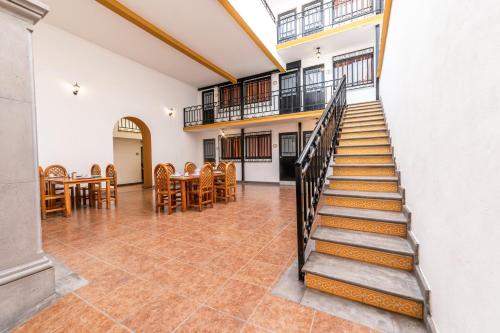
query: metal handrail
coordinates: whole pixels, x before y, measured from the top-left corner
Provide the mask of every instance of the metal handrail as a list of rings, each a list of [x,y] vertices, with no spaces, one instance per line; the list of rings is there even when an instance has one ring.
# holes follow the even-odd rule
[[[335,86],[338,81],[329,80],[301,86],[295,86],[290,88],[274,90],[266,95],[250,96],[244,96],[243,99],[233,100],[228,103],[223,103],[216,101],[212,103],[190,106],[184,108],[184,127],[194,126],[211,123],[221,123],[236,120],[257,118],[287,113],[292,113],[316,110],[323,110],[333,95]]]
[[[317,7],[306,9],[298,13],[289,12],[278,15],[277,26],[277,42],[281,43],[321,31],[325,29],[344,22],[350,21],[363,16],[381,12],[381,0],[346,0],[336,4],[332,1],[324,3],[318,3]]]
[[[270,16],[273,22],[276,24],[276,18],[274,14],[268,4],[266,0],[261,0],[262,3],[266,9]]]
[[[311,230],[315,219],[320,198],[325,182],[330,160],[334,151],[338,135],[340,120],[346,106],[346,77],[344,76],[335,90],[333,95],[321,117],[317,123],[312,133],[301,154],[295,164],[296,200],[297,228],[298,270],[299,279],[303,281],[304,275],[302,272],[302,268],[305,263],[305,253]]]

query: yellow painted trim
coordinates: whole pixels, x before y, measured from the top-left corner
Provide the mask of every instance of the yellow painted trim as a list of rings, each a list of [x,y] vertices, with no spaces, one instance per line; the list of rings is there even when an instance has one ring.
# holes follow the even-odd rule
[[[381,46],[379,56],[377,72],[377,78],[380,78],[382,70],[386,44],[387,36],[390,20],[391,11],[392,7],[392,0],[386,0],[385,5],[383,17],[383,24],[381,40]]]
[[[382,14],[379,14],[371,16],[351,22],[332,27],[326,30],[306,36],[277,45],[277,49],[280,50],[298,45],[312,41],[315,41],[322,38],[335,35],[349,30],[363,27],[371,25],[375,25],[381,23],[383,15]]]
[[[316,110],[314,111],[310,111],[279,115],[267,116],[257,118],[238,120],[215,123],[203,125],[199,125],[187,127],[183,127],[185,132],[191,132],[208,129],[221,128],[240,126],[263,123],[279,121],[288,120],[294,120],[298,119],[307,118],[320,117],[325,110]]]
[[[261,50],[272,63],[278,68],[280,72],[285,72],[285,69],[253,31],[243,18],[239,14],[231,4],[228,0],[217,0],[233,18],[237,23],[253,41]]]
[[[204,57],[158,27],[136,13],[116,0],[95,0],[99,3],[148,33],[152,35],[202,65],[233,83],[237,82],[236,77],[214,64]]]

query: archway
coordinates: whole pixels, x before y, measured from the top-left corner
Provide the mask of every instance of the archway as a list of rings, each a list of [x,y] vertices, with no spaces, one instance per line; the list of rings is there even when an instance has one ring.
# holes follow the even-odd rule
[[[147,125],[139,118],[129,116],[120,119],[115,125],[113,132],[113,151],[114,159],[118,172],[118,183],[122,185],[127,184],[135,184],[142,183],[144,188],[152,188],[152,161],[151,134]],[[122,170],[120,178],[120,169]]]

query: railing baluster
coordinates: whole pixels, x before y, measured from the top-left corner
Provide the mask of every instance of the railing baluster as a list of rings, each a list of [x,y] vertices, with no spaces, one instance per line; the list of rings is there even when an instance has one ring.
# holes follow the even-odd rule
[[[297,229],[298,259],[298,273],[299,279],[303,280],[304,276],[302,272],[302,268],[305,263],[305,252],[319,204],[320,199],[325,183],[331,157],[335,149],[335,142],[337,139],[338,128],[343,111],[345,107],[346,85],[346,76],[343,76],[334,92],[321,117],[317,123],[305,147],[295,165],[296,193]]]

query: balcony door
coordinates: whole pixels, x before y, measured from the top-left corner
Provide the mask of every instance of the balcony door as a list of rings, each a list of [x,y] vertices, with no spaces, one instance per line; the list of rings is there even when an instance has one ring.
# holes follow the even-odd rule
[[[279,88],[280,110],[280,114],[285,114],[300,111],[300,104],[299,83],[300,79],[299,75],[300,71],[292,71],[280,75]]]
[[[287,133],[279,133],[279,155],[280,181],[290,181],[295,180],[295,168],[294,170],[295,163],[298,157],[298,136],[297,132],[291,132]]]
[[[324,108],[326,103],[325,98],[324,68],[324,65],[319,65],[317,66],[309,67],[304,69],[304,74],[303,99],[304,111],[315,110],[319,110]]]
[[[202,110],[203,124],[207,124],[214,123],[214,93],[213,89],[208,91],[204,91],[202,94]]]
[[[304,36],[323,30],[323,9],[322,0],[317,0],[307,4],[302,7],[303,18],[302,19],[302,24],[303,36]]]

